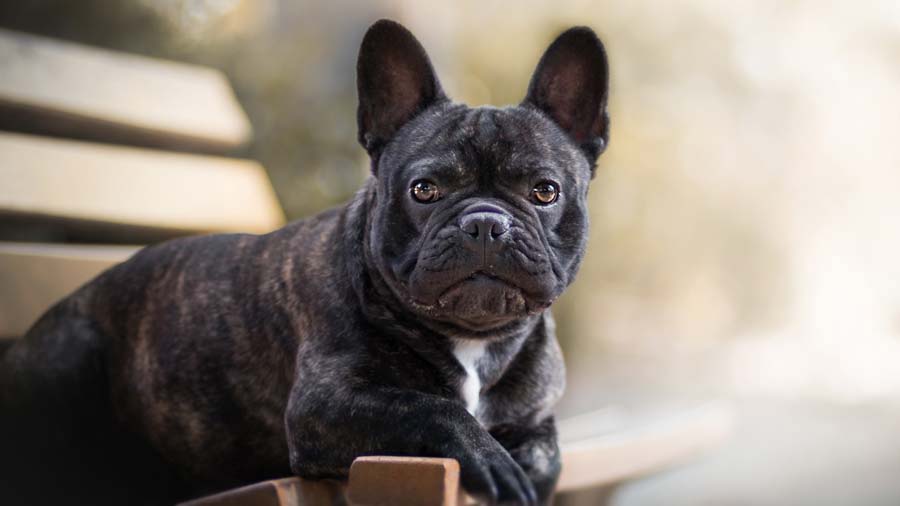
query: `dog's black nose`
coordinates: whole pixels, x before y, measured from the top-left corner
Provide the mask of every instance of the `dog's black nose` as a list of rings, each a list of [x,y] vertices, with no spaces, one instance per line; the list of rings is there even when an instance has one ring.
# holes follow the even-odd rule
[[[463,231],[474,239],[478,239],[482,241],[490,241],[498,238],[509,231],[511,221],[509,215],[502,210],[493,206],[481,206],[466,212],[460,219],[460,227]]]

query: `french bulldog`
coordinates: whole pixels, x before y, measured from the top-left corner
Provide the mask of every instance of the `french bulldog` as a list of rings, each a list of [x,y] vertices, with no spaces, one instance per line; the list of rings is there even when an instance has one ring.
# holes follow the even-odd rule
[[[584,253],[588,227],[587,194],[597,161],[609,141],[608,66],[604,46],[590,28],[574,27],[554,40],[538,63],[521,105],[503,108],[466,106],[448,99],[422,46],[406,28],[383,19],[372,25],[362,41],[358,62],[358,140],[370,156],[372,176],[347,204],[264,235],[231,234],[183,238],[148,247],[102,274],[54,306],[3,354],[2,431],[4,443],[3,498],[25,503],[63,499],[72,502],[165,503],[292,473],[310,479],[346,479],[353,458],[365,455],[447,456],[460,462],[462,484],[469,493],[490,503],[545,504],[551,501],[561,463],[552,408],[564,391],[564,366],[549,307],[574,279]]]

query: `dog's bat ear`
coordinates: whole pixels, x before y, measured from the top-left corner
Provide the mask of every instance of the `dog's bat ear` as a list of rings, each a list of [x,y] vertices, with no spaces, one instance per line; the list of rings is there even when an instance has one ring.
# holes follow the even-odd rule
[[[417,39],[402,25],[390,20],[379,20],[369,28],[362,41],[357,66],[358,109],[357,113],[359,141],[373,159],[373,168],[382,149],[402,126],[423,110],[436,103],[447,100],[425,51]]]
[[[530,82],[527,93],[522,105],[535,107],[544,112],[579,145],[593,164],[608,144],[610,123],[607,106],[609,90],[609,71],[605,48],[595,33],[588,27],[574,27],[561,34],[548,48],[540,60]]]

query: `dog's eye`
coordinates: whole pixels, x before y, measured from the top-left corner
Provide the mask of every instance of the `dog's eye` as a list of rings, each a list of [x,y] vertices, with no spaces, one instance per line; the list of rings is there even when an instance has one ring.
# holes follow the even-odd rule
[[[531,195],[533,200],[540,205],[547,205],[551,204],[557,200],[559,195],[559,190],[556,184],[548,181],[544,181],[537,184],[532,190]]]
[[[426,180],[419,180],[414,182],[410,189],[412,197],[417,201],[423,203],[430,203],[439,200],[440,194],[437,186],[434,182]]]

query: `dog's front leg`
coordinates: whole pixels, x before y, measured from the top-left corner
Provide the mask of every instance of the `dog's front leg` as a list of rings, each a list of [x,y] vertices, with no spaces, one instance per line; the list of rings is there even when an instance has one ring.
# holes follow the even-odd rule
[[[494,428],[491,433],[509,452],[513,458],[522,468],[532,481],[539,497],[539,504],[547,505],[552,503],[553,494],[561,469],[561,465],[557,434],[554,418],[551,415],[536,425],[505,425]]]
[[[362,385],[349,377],[340,384],[295,386],[286,413],[286,420],[292,470],[300,477],[345,479],[351,463],[356,457],[366,455],[405,455],[455,458],[460,463],[462,485],[470,493],[491,503],[536,504],[537,495],[530,479],[502,445],[495,439],[456,401],[422,392],[397,388]]]

